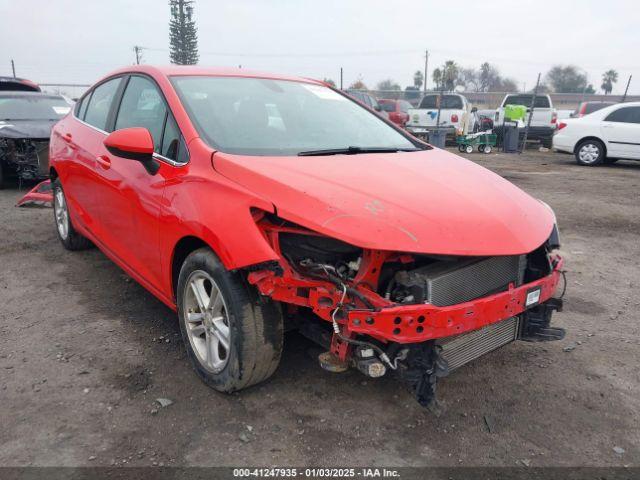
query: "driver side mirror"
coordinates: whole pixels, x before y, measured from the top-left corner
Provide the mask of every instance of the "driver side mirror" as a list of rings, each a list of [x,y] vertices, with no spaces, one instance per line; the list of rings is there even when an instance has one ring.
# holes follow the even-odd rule
[[[475,107],[472,107],[471,112],[472,113],[476,113],[478,111],[477,107],[473,106]]]
[[[135,127],[117,130],[109,134],[104,140],[104,144],[107,149],[112,155],[140,162],[144,166],[148,173],[152,175],[156,174],[160,166],[158,161],[153,158],[154,146],[152,135],[146,128]]]

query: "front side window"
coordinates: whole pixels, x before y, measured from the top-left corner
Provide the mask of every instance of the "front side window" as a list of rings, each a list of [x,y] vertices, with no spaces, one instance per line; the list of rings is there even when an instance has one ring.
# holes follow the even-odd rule
[[[354,147],[365,149],[418,149],[415,144],[376,115],[343,95],[326,87],[302,82],[243,77],[175,76],[171,80],[182,102],[203,139],[213,147],[223,152],[248,155],[296,155],[303,152]]]
[[[640,123],[640,107],[624,107],[616,110],[608,115],[605,119],[605,121],[613,122],[626,123]]]
[[[161,148],[162,136],[167,110],[164,100],[155,84],[150,80],[144,77],[136,76],[132,76],[129,81],[122,97],[115,125],[116,130],[125,128],[136,127],[142,127],[148,129],[152,136],[154,143],[154,149],[157,153],[161,153]]]
[[[122,78],[115,78],[99,85],[93,91],[89,99],[86,112],[84,118],[85,122],[101,130],[106,131],[108,115],[114,98]]]

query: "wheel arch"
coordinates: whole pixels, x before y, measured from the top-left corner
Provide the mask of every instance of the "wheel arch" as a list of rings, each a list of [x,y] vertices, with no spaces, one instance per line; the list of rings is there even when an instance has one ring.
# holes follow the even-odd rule
[[[607,152],[608,152],[606,144],[602,139],[596,136],[592,135],[588,136],[586,136],[578,140],[575,145],[573,151],[574,154],[576,154],[578,150],[578,147],[585,141],[589,140],[593,140],[597,141],[603,145],[604,151],[604,158],[608,157],[607,156]]]
[[[192,252],[202,248],[207,248],[209,249],[220,258],[220,257],[214,248],[208,243],[199,237],[192,235],[188,235],[181,238],[175,245],[172,251],[170,269],[171,290],[174,302],[177,297],[177,286],[181,267],[186,259]]]
[[[56,167],[50,167],[49,170],[49,177],[51,181],[55,181],[59,176],[57,170],[54,168]]]

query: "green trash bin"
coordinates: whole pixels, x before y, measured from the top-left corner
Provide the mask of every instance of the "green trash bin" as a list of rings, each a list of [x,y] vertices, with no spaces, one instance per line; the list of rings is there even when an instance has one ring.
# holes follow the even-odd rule
[[[511,122],[523,121],[524,123],[526,117],[527,111],[527,107],[523,105],[518,105],[506,104],[504,112],[505,121],[513,121]]]

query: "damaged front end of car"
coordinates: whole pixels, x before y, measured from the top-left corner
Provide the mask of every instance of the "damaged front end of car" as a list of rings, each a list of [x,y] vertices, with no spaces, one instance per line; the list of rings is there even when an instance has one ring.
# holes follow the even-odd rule
[[[556,226],[544,244],[527,254],[485,257],[432,255],[363,249],[315,232],[266,212],[255,210],[253,214],[257,225],[280,259],[253,266],[247,270],[248,282],[256,287],[261,294],[287,305],[289,316],[302,334],[326,346],[328,351],[320,356],[320,365],[331,371],[342,371],[352,365],[369,377],[379,377],[391,370],[409,385],[419,403],[428,407],[434,402],[437,379],[479,357],[514,340],[541,341],[555,340],[564,337],[564,330],[549,326],[552,312],[562,308],[562,300],[553,297],[562,276],[563,260],[555,251],[559,246]],[[313,321],[311,317],[318,317],[326,322]]]
[[[48,177],[48,173],[49,138],[18,138],[0,137],[0,162],[5,176],[14,175],[20,180],[36,180]]]

